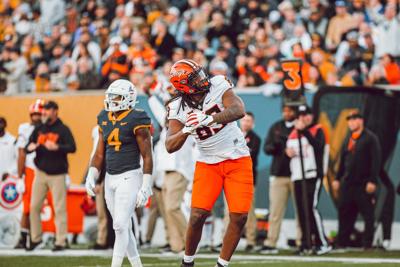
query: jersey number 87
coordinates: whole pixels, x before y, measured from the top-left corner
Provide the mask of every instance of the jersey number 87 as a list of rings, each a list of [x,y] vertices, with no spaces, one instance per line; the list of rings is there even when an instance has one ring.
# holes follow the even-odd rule
[[[222,125],[214,127],[203,127],[196,129],[196,133],[198,136],[198,137],[200,140],[204,140],[214,135],[224,128],[226,125],[227,124],[222,124]],[[219,109],[218,105],[216,105],[214,106],[205,112],[205,114],[210,115],[212,115],[221,112],[220,107]]]

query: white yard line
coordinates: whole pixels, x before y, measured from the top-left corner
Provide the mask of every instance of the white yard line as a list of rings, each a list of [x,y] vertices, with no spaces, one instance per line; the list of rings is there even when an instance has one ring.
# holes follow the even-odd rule
[[[239,263],[251,263],[255,261],[258,263],[277,261],[306,262],[329,262],[352,263],[357,263],[361,264],[370,263],[389,263],[400,264],[400,259],[390,258],[360,258],[338,257],[320,257],[298,256],[278,256],[270,255],[272,256],[262,255],[234,255],[233,261]],[[103,257],[112,257],[112,250],[101,251],[89,250],[68,250],[54,253],[50,250],[41,250],[30,252],[26,252],[22,250],[14,250],[10,249],[6,250],[0,250],[0,256],[38,256],[61,257],[82,257],[86,256]],[[143,253],[140,257],[163,259],[179,259],[182,257],[178,255],[165,255],[158,253]],[[195,258],[215,260],[218,258],[218,254],[198,254]],[[201,265],[204,263],[200,262],[196,265]],[[168,267],[167,263],[164,264]],[[206,265],[211,263],[205,263]]]

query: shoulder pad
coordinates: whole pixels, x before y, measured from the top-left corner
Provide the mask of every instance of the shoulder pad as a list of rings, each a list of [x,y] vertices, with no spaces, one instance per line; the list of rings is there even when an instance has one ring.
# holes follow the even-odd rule
[[[150,125],[151,123],[151,121],[148,115],[144,110],[140,109],[134,109],[132,113],[132,119],[134,119],[134,125]]]
[[[230,89],[234,87],[234,85],[232,81],[230,79],[223,75],[217,75],[212,78],[211,77],[211,82],[212,86],[213,86],[219,89],[224,91]]]
[[[104,109],[102,109],[97,116],[98,119],[103,118],[105,116],[107,116],[108,112]]]
[[[99,114],[97,116],[97,124],[101,127],[103,121],[107,121],[108,119],[108,113],[107,111],[103,109],[104,110],[101,110]]]

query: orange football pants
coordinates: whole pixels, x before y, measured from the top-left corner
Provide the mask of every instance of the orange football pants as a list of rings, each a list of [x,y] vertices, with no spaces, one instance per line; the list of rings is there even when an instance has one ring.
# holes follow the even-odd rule
[[[254,189],[253,180],[252,162],[251,157],[244,157],[234,160],[227,160],[214,164],[209,164],[201,162],[196,163],[193,186],[192,197],[192,208],[198,208],[210,211],[221,192],[223,189],[228,205],[229,211],[233,213],[248,213],[252,203]]]

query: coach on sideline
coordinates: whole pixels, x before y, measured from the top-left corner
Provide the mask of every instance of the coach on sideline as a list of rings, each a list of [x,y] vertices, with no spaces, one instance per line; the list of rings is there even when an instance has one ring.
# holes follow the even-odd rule
[[[65,179],[68,172],[68,165],[67,154],[76,152],[76,147],[74,139],[70,130],[58,117],[58,106],[56,102],[52,101],[48,101],[44,106],[42,117],[42,124],[35,129],[30,137],[28,144],[26,148],[27,154],[36,150],[36,155],[34,162],[37,168],[36,175],[33,184],[30,211],[31,237],[31,243],[27,250],[33,250],[42,246],[42,234],[40,214],[44,199],[45,199],[49,189],[51,191],[54,203],[56,231],[56,239],[53,251],[60,251],[66,248],[67,231],[66,196],[67,189]]]
[[[381,153],[379,141],[376,135],[372,132],[364,127],[364,121],[362,115],[357,112],[353,112],[347,118],[349,128],[351,132],[349,138],[345,141],[342,150],[339,169],[336,179],[331,186],[336,191],[340,189],[338,206],[339,220],[338,247],[345,247],[349,246],[349,238],[354,228],[358,213],[361,213],[365,223],[363,238],[363,244],[364,248],[371,248],[374,234],[374,219],[375,195],[376,187],[381,161]]]

